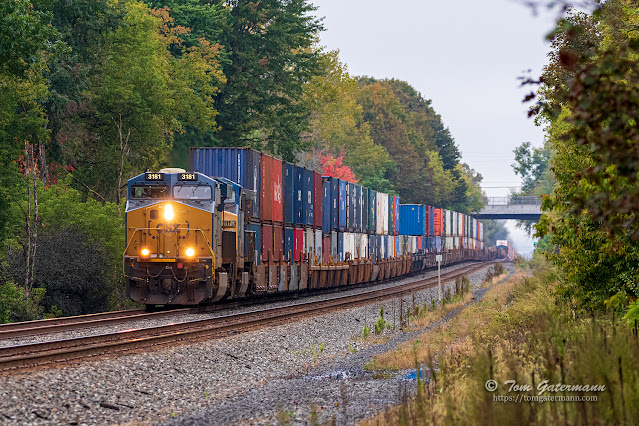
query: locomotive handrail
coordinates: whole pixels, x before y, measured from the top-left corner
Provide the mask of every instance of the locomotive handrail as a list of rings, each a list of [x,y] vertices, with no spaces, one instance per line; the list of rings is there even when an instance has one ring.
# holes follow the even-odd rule
[[[203,229],[199,228],[176,228],[173,232],[182,230],[200,232],[204,238],[206,244],[210,251],[212,259],[212,267],[214,271],[216,262],[215,254],[213,250]],[[123,254],[123,258],[126,257],[127,252],[130,245],[134,237],[138,231],[151,230],[163,230],[163,228],[136,228],[135,229],[128,242]],[[124,263],[123,264],[123,273],[125,272]]]

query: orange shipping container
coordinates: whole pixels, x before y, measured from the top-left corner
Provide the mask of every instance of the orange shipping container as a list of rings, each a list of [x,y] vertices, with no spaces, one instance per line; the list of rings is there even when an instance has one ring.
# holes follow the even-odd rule
[[[434,208],[434,228],[435,236],[441,236],[443,232],[443,224],[442,220],[443,216],[443,210],[439,208],[440,209],[436,208],[435,210]]]

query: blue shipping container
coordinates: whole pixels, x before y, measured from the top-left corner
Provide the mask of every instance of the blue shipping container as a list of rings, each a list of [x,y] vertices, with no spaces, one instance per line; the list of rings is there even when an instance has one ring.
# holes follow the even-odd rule
[[[323,194],[323,212],[322,229],[324,233],[330,233],[331,227],[332,200],[331,195],[331,181],[327,178],[322,178]]]
[[[347,196],[348,200],[347,204],[348,206],[347,222],[347,226],[349,231],[354,231],[356,226],[356,216],[355,205],[356,193],[355,184],[348,182]]]
[[[284,209],[284,223],[291,224],[295,223],[295,211],[294,206],[295,194],[295,167],[292,163],[282,162],[283,197]]]
[[[313,171],[308,169],[303,168],[304,172],[303,191],[303,195],[304,211],[306,215],[304,224],[309,226],[313,226]]]
[[[368,188],[369,197],[368,204],[368,232],[375,235],[377,228],[377,192]]]
[[[362,205],[361,210],[362,214],[361,215],[362,221],[361,232],[367,235],[369,228],[369,217],[368,213],[369,207],[369,192],[368,188],[364,187],[360,187],[362,194]]]
[[[290,260],[290,256],[294,249],[294,228],[286,227],[284,230],[284,236],[283,247],[285,260],[288,261]]]
[[[368,235],[368,244],[369,256],[374,262],[377,261],[376,236],[372,235]]]
[[[344,233],[342,232],[338,232],[337,238],[337,242],[338,254],[339,262],[343,262],[344,260]]]
[[[362,186],[355,184],[355,220],[354,224],[355,232],[360,233],[362,232],[363,221],[362,220],[362,207],[363,203],[362,192]]]
[[[342,180],[338,180],[339,182],[339,193],[338,197],[339,209],[339,223],[338,225],[340,230],[344,231],[347,226],[347,196],[348,188],[347,182]]]
[[[261,225],[258,223],[250,223],[249,230],[255,233],[255,243],[256,259],[257,265],[261,265]]]
[[[298,166],[294,166],[295,170],[294,181],[294,221],[295,225],[304,225],[306,220],[305,202],[303,200],[304,192],[303,188],[304,176],[304,168]]]
[[[424,211],[425,210],[423,205],[415,204],[407,204],[403,205],[400,205],[400,210],[399,235],[409,235],[420,236],[425,234]]]
[[[339,230],[339,179],[332,177],[325,178],[329,181],[330,185],[330,226],[332,230]]]
[[[254,220],[259,220],[260,216],[261,181],[261,153],[249,148],[215,148],[207,147],[205,148],[190,148],[190,171],[201,173],[210,177],[225,177],[239,184],[244,188],[255,191],[256,195],[255,201],[247,203],[247,215]]]

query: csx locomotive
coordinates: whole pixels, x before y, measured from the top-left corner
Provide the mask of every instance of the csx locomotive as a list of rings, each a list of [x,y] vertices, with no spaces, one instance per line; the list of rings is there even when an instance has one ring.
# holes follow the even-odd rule
[[[127,186],[126,221],[126,248],[124,254],[124,273],[128,295],[135,301],[150,307],[157,305],[193,305],[278,292],[292,292],[318,288],[339,286],[388,279],[436,265],[436,252],[421,250],[412,253],[378,256],[367,253],[346,253],[338,259],[331,256],[322,258],[310,249],[296,256],[268,253],[266,261],[260,257],[255,231],[250,230],[247,213],[257,194],[226,178],[209,176],[180,169],[163,169],[158,172],[146,172],[129,180]],[[440,253],[444,264],[473,259],[484,260],[495,257],[495,251],[460,249]]]
[[[127,190],[126,219],[127,244],[124,256],[124,273],[127,284],[127,293],[134,301],[150,305],[193,305],[205,301],[217,302],[227,296],[238,297],[246,295],[249,288],[249,277],[254,261],[254,249],[245,250],[243,209],[247,193],[238,185],[224,178],[212,178],[196,173],[189,173],[181,169],[164,169],[157,173],[144,173],[128,181]]]

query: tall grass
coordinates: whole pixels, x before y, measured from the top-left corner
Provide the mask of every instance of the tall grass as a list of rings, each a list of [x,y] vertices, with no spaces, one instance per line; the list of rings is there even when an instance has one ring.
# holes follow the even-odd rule
[[[636,329],[628,326],[625,321],[605,315],[585,317],[577,317],[557,304],[553,291],[557,281],[556,271],[544,263],[532,278],[525,278],[514,285],[498,315],[492,315],[483,327],[472,329],[465,344],[441,348],[439,352],[420,358],[415,349],[415,363],[429,366],[434,373],[431,381],[426,384],[419,382],[416,400],[393,409],[374,419],[371,423],[392,424],[631,424],[639,424],[639,340]],[[542,392],[547,396],[597,396],[597,402],[504,402],[495,400],[495,396],[539,395],[538,387],[544,379],[550,384],[587,385],[605,385],[604,392]],[[523,392],[509,392],[506,380],[515,380],[518,385],[530,385],[532,390]],[[491,378],[500,385],[495,392],[486,391],[485,384]]]

